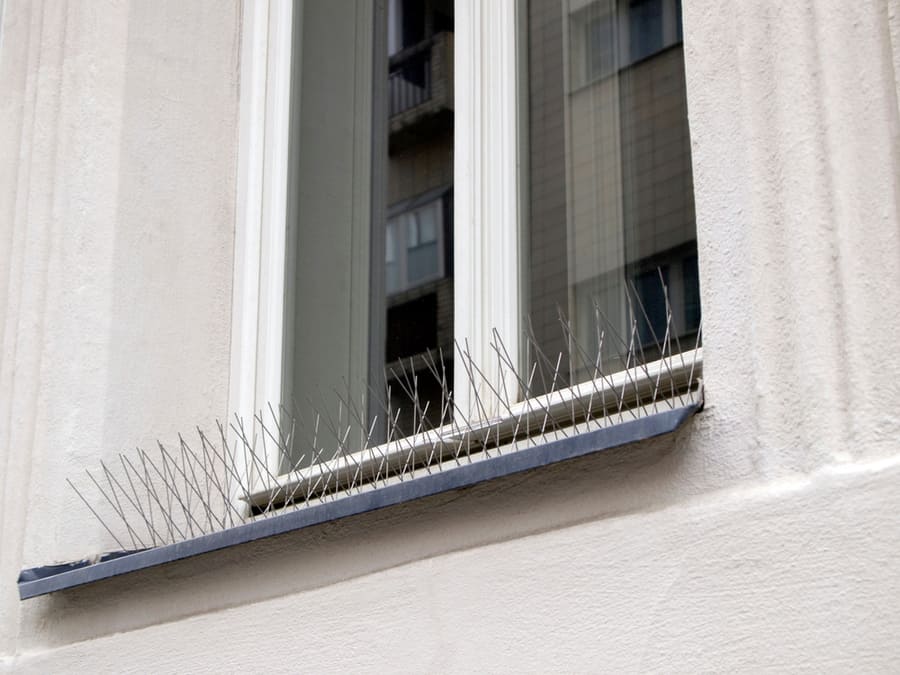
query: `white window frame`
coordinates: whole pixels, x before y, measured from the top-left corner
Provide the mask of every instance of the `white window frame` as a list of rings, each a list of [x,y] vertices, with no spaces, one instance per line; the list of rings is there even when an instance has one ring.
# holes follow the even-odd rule
[[[470,86],[455,86],[454,237],[455,290],[459,297],[482,297],[483,303],[455,303],[455,335],[467,337],[471,354],[476,361],[490,364],[492,329],[496,329],[517,360],[521,295],[519,275],[518,125],[507,123],[518,116],[516,39],[517,7],[515,0],[456,0],[455,70],[458,83],[469,82]],[[243,5],[237,203],[233,288],[232,349],[229,412],[250,420],[259,411],[281,404],[285,292],[284,274],[288,253],[286,244],[289,113],[292,85],[291,25],[294,18],[291,0],[267,0]],[[457,373],[457,404],[465,403],[464,373]]]
[[[455,335],[468,341],[471,358],[481,365],[486,377],[497,384],[504,377],[491,348],[494,329],[508,348],[512,362],[520,364],[519,345],[523,299],[520,270],[523,255],[520,186],[520,156],[522,120],[520,116],[518,55],[519,5],[515,0],[456,0],[455,6],[454,241],[454,293],[459,298],[481,298],[482,303],[456,302],[454,310]],[[472,415],[477,415],[463,369],[456,369],[454,403]],[[482,401],[488,402],[488,414],[498,415],[503,409],[486,385],[478,392]],[[505,383],[508,390],[516,389],[511,380]]]
[[[524,254],[522,215],[526,153],[522,153],[526,131],[517,45],[522,43],[519,3],[515,0],[456,0],[455,13],[454,263],[455,297],[480,298],[480,302],[456,302],[454,308],[455,335],[499,392],[501,378],[514,376],[502,370],[491,348],[497,334],[505,344],[513,363],[519,363],[523,293],[520,269]],[[262,0],[243,5],[237,208],[234,254],[232,346],[229,414],[249,420],[270,406],[278,410],[283,390],[284,328],[291,298],[286,299],[285,268],[291,264],[287,230],[290,106],[298,70],[292,65],[291,26],[300,27],[292,10],[304,0]],[[454,402],[471,420],[479,415],[463,367],[455,369]],[[486,384],[477,394],[488,418],[507,413]],[[586,384],[553,394],[562,401],[581,396]],[[279,467],[277,448],[270,449],[269,466]],[[505,389],[515,390],[515,382],[510,378]]]
[[[286,241],[292,60],[291,39],[294,17],[292,0],[269,0],[242,4],[241,82],[239,108],[239,132],[232,300],[232,333],[229,396],[229,420],[236,416],[248,421],[270,404],[277,409],[281,403],[284,353]],[[277,466],[277,457],[268,457],[270,466]]]

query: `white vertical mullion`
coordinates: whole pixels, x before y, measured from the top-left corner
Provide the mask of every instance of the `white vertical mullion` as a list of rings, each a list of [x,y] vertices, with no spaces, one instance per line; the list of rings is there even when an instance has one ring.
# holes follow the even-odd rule
[[[454,188],[455,336],[461,347],[467,344],[472,357],[496,386],[502,374],[491,346],[494,328],[498,331],[514,362],[518,364],[521,301],[519,268],[518,137],[517,62],[516,55],[517,21],[515,0],[456,0],[455,25],[455,117]],[[465,368],[459,362],[454,369],[455,405],[475,415]],[[479,387],[479,395],[485,403],[491,400],[488,387]],[[500,413],[497,401],[488,405],[488,414]]]
[[[242,4],[241,80],[239,110],[239,139],[232,299],[231,373],[229,390],[229,415],[245,415],[255,407],[258,325],[260,291],[259,287],[265,130],[263,124],[265,117],[265,93],[268,40],[268,4],[264,2]]]
[[[283,370],[285,265],[288,164],[289,156],[292,4],[290,0],[275,0],[269,9],[269,44],[267,65],[264,165],[260,291],[261,298],[258,331],[259,341],[255,409],[266,414],[269,403],[277,411],[281,403]],[[269,466],[277,467],[279,459],[276,448],[270,448]]]
[[[281,402],[285,280],[284,275],[291,55],[291,0],[244,3],[242,13],[241,86],[239,116],[239,136],[232,306],[231,376],[229,390],[229,417],[237,415],[250,424],[255,412],[266,409],[269,402],[277,409]],[[273,468],[277,468],[277,450],[273,450],[273,457],[268,458]]]

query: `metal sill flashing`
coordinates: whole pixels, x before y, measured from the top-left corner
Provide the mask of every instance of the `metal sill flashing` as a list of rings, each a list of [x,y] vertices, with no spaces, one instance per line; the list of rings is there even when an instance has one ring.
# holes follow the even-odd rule
[[[22,600],[82,585],[273,536],[475,485],[482,482],[573,459],[674,432],[702,407],[702,402],[638,418],[634,420],[488,458],[446,470],[344,497],[328,502],[254,521],[232,528],[172,544],[131,552],[118,552],[101,557],[98,562],[85,561],[26,569],[20,573],[18,581],[19,596]]]

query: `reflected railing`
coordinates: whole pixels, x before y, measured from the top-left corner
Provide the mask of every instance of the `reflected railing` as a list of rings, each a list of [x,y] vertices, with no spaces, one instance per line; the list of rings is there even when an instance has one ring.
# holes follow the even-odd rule
[[[390,58],[388,87],[389,105],[389,113],[392,117],[424,103],[430,99],[432,94],[432,47],[435,39],[428,39],[401,51]]]

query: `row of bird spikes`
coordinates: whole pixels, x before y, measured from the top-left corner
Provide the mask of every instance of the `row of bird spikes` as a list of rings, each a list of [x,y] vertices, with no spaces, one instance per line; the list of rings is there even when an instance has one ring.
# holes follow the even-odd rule
[[[455,345],[456,380],[465,383],[467,405],[458,405],[448,373],[449,356],[438,350],[392,364],[386,372],[387,387],[379,391],[369,386],[361,397],[334,392],[331,405],[270,406],[247,420],[235,416],[227,425],[219,422],[212,436],[197,428],[194,441],[179,435],[178,444],[122,453],[70,485],[122,550],[141,549],[179,542],[294,509],[298,509],[470,463],[672,408],[696,403],[700,392],[701,347],[699,326],[686,345],[667,300],[664,329],[655,330],[638,296],[628,302],[627,330],[621,331],[597,308],[590,347],[578,340],[570,322],[559,313],[564,351],[552,357],[546,354],[530,325],[523,333],[528,366],[520,369],[495,330],[491,346],[494,357],[489,373],[473,359],[467,344]],[[440,392],[427,399],[421,391]]]

